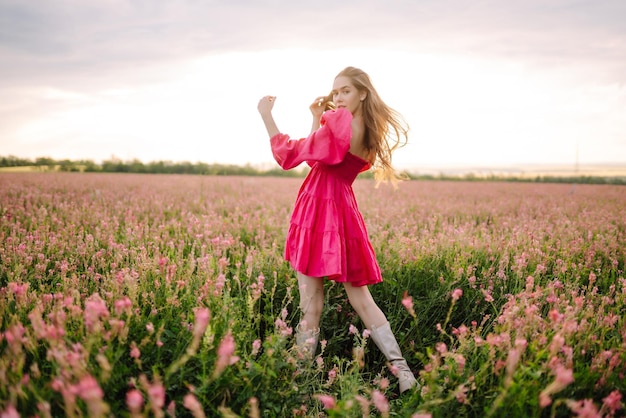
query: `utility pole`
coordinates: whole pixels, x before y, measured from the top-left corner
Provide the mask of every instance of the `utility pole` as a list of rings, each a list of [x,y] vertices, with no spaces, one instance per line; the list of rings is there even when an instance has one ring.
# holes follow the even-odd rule
[[[578,150],[580,142],[581,141],[576,140],[576,164],[574,168],[574,172],[576,173],[576,176],[578,176],[578,167],[579,169],[578,160]]]
[[[576,188],[576,186],[579,174],[579,140],[576,141],[575,163],[575,176],[574,181],[572,187],[569,194],[573,194]]]

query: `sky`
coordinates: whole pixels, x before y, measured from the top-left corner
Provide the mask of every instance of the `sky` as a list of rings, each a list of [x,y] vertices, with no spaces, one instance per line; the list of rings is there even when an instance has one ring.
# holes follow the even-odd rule
[[[108,159],[246,164],[271,168],[273,163],[266,132],[257,110],[258,99],[268,94],[277,96],[273,114],[281,131],[296,139],[308,135],[312,121],[308,107],[315,97],[330,92],[335,75],[348,65],[366,70],[384,101],[403,115],[410,126],[409,144],[395,153],[393,161],[397,168],[415,171],[435,167],[511,167],[542,164],[580,165],[609,163],[626,166],[626,2],[622,0],[361,0],[328,1],[250,0],[0,0],[0,156],[103,161]]]

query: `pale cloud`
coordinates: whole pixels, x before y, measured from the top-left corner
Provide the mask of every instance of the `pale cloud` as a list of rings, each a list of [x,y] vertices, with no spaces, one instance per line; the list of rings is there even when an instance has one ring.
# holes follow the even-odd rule
[[[332,48],[370,47],[428,52],[476,54],[545,65],[566,66],[604,65],[605,71],[597,77],[626,77],[626,3],[620,0],[601,1],[544,1],[536,0],[513,2],[492,1],[466,2],[456,0],[396,1],[320,1],[312,2],[274,1],[211,1],[183,0],[164,1],[114,0],[91,2],[76,0],[57,0],[41,2],[26,2],[19,0],[3,0],[0,4],[0,46],[2,50],[0,76],[19,82],[20,76],[54,76],[101,77],[108,72],[120,73],[124,67],[152,65],[156,63],[225,52],[288,48]]]

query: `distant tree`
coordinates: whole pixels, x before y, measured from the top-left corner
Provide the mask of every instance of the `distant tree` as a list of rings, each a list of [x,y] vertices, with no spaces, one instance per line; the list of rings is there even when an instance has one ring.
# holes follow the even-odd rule
[[[128,164],[130,165],[128,171],[134,173],[145,173],[146,171],[146,166],[140,160],[136,159],[134,159]]]
[[[53,159],[49,157],[40,157],[35,160],[35,165],[40,166],[45,166],[52,167],[56,165],[56,161]]]
[[[8,167],[29,166],[34,165],[34,164],[32,160],[20,158],[12,155],[8,155],[10,156],[0,158],[0,167]]]
[[[94,161],[90,160],[82,160],[78,162],[83,168],[84,173],[85,172],[100,172],[101,170],[101,166],[95,163]]]

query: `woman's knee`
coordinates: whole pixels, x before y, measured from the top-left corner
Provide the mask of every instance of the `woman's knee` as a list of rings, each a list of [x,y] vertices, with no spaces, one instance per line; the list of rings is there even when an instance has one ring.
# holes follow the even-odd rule
[[[349,283],[345,283],[344,287],[350,303],[355,310],[366,309],[371,306],[376,304],[375,303],[367,286],[358,287],[354,286]]]

